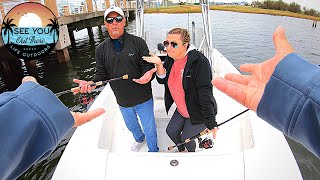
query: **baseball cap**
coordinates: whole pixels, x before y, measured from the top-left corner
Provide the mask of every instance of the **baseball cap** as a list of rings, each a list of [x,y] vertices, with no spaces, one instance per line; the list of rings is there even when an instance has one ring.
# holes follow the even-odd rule
[[[106,10],[104,14],[104,20],[108,15],[109,13],[114,12],[115,12],[124,17],[124,13],[121,8],[114,6],[111,7],[107,9]]]

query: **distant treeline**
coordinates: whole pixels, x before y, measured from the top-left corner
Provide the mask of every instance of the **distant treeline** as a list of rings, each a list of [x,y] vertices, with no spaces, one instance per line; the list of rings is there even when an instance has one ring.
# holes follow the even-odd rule
[[[266,9],[270,9],[286,11],[291,11],[289,12],[304,14],[312,16],[316,16],[320,17],[320,12],[312,8],[310,9],[305,8],[307,7],[300,8],[302,7],[298,4],[294,2],[293,2],[289,4],[280,0],[276,1],[270,0],[266,0],[262,2],[258,1],[253,1],[252,4],[255,7]]]

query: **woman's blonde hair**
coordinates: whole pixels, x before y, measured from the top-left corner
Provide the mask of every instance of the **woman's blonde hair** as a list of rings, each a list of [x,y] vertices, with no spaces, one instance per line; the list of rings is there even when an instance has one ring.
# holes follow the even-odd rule
[[[182,44],[188,43],[189,46],[190,42],[190,35],[187,30],[188,29],[178,28],[174,28],[170,30],[167,35],[172,34],[180,34],[182,42],[184,43]]]

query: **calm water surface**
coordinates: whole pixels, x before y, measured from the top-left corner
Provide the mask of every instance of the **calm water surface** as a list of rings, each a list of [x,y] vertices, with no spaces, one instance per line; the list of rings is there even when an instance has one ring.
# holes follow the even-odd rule
[[[211,15],[212,30],[214,47],[218,49],[228,60],[238,68],[242,63],[256,63],[261,62],[273,56],[274,50],[272,35],[277,26],[282,25],[286,30],[287,37],[298,53],[313,63],[320,64],[320,26],[316,29],[312,28],[312,21],[308,20],[287,17],[253,14],[248,14],[223,11],[210,11]],[[90,40],[85,29],[75,33],[76,43],[76,50],[70,50],[71,61],[61,64],[56,62],[55,54],[51,54],[46,61],[37,61],[37,67],[38,76],[39,82],[55,92],[63,91],[76,85],[72,82],[72,78],[77,78],[89,80],[94,76],[94,50],[97,45],[104,40],[107,35],[105,27],[100,28],[93,27],[94,40]],[[174,15],[166,14],[145,14],[145,29],[147,32],[147,42],[151,51],[156,50],[156,44],[165,40],[165,33],[173,27],[182,27],[191,30],[191,22],[194,21],[197,29],[195,44],[199,45],[202,37],[199,28],[202,27],[202,21],[201,14],[178,14]],[[59,145],[49,158],[31,167],[20,179],[50,179],[59,160],[73,132],[72,130]],[[291,148],[302,172],[304,179],[319,179],[320,175],[320,161],[313,155],[300,145],[288,139]],[[87,109],[79,104],[79,97],[67,94],[60,97],[61,101],[73,111],[83,111]],[[127,25],[127,31],[131,33],[135,32],[135,22],[133,21]]]

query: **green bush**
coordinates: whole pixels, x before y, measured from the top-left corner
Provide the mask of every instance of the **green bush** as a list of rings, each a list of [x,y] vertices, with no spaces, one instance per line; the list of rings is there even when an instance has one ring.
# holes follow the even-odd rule
[[[285,11],[291,11],[289,12],[304,14],[312,16],[316,16],[320,17],[320,12],[315,10],[316,9],[308,9],[305,7],[304,6],[301,10],[301,6],[298,4],[294,2],[288,4],[282,0],[275,1],[273,0],[266,0],[264,1],[253,1],[252,4],[255,7],[266,9],[280,10]]]

